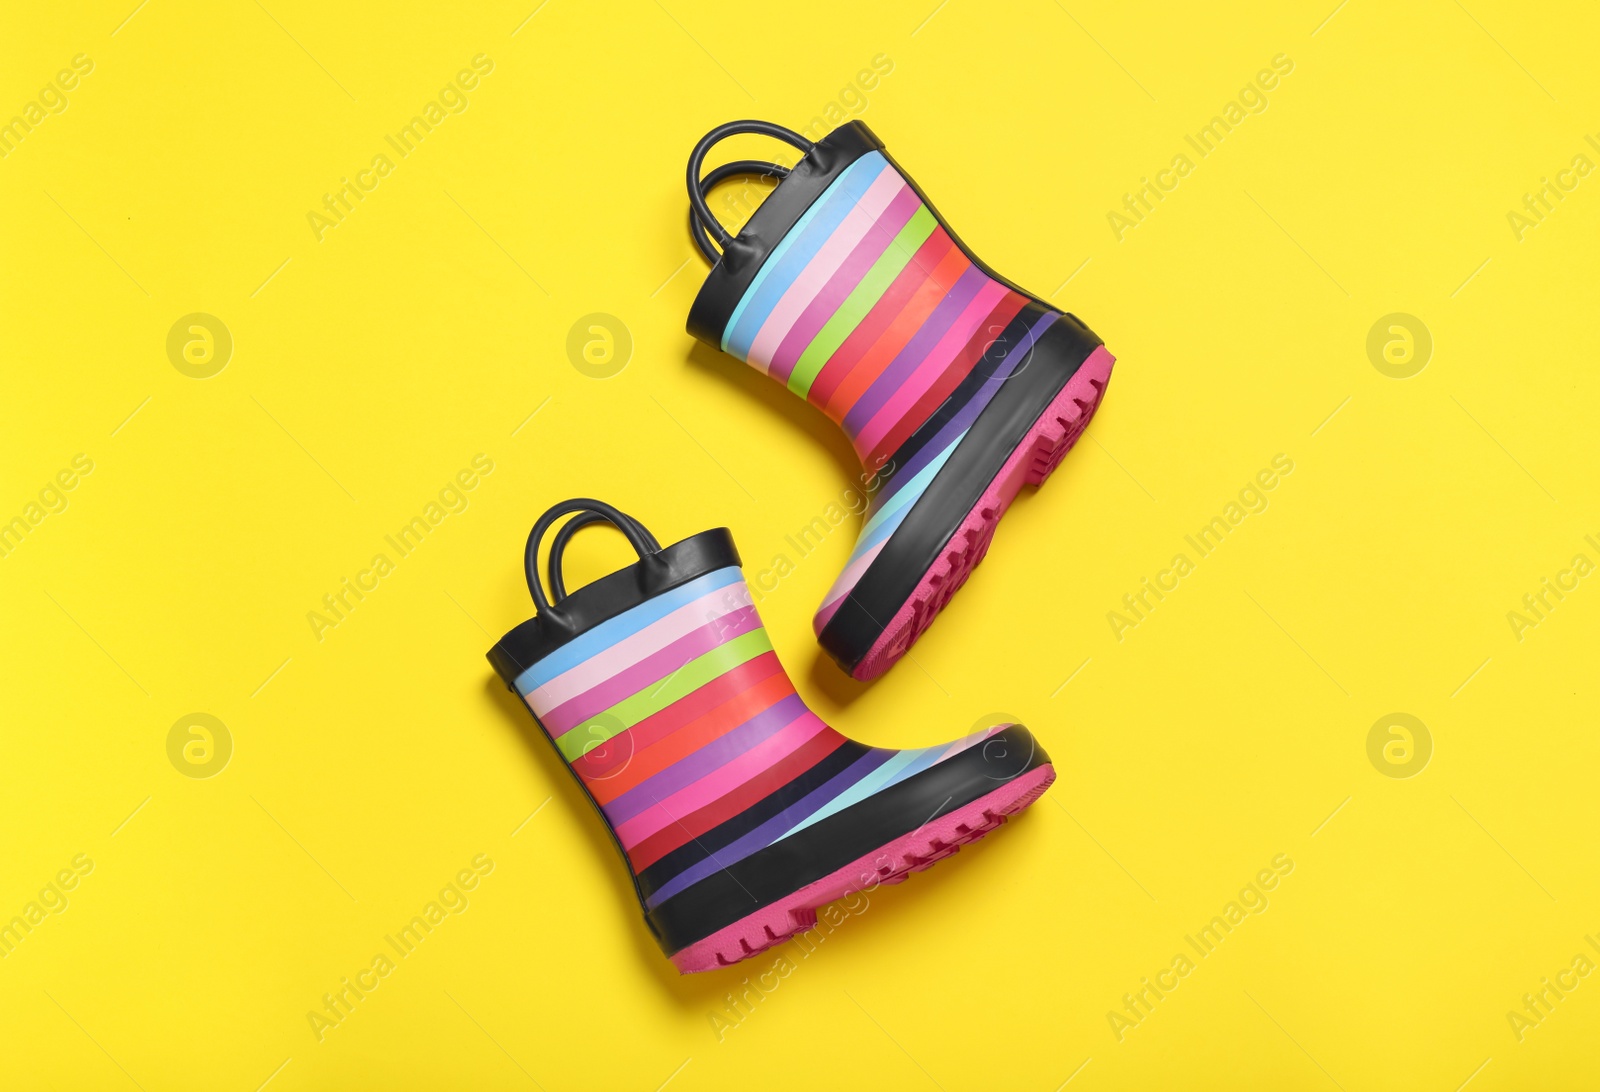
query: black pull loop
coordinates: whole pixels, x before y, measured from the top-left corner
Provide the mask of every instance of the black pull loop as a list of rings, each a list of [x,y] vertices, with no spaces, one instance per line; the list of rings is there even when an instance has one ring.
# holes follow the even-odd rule
[[[653,536],[639,523],[612,506],[596,500],[585,498],[575,498],[553,506],[540,516],[530,532],[525,550],[525,574],[530,592],[538,613],[543,614],[552,609],[538,575],[538,553],[543,536],[558,519],[573,512],[588,512],[611,523],[626,536],[641,560],[658,552],[660,548]]]
[[[589,510],[576,514],[557,529],[550,546],[546,562],[546,582],[552,603],[557,605],[566,597],[561,560],[567,545],[578,529],[597,522],[606,522],[605,517]]]
[[[575,533],[583,527],[600,522],[609,522],[605,516],[592,511],[584,511],[578,513],[559,527],[551,541],[546,561],[546,580],[553,605],[558,606],[567,594],[564,583],[563,562],[565,549]],[[633,526],[639,530],[651,547],[652,552],[658,552],[660,548],[653,535],[636,520],[628,517]]]
[[[789,175],[789,169],[779,164],[754,160],[740,160],[721,165],[709,172],[701,182],[702,191],[708,195],[714,187],[729,178],[744,175],[771,177],[781,180]],[[689,214],[689,228],[691,236],[697,247],[710,263],[715,265],[719,259],[719,255],[699,218],[697,211],[691,207]]]
[[[741,134],[763,135],[784,141],[804,153],[809,153],[814,144],[798,133],[773,123],[749,119],[728,122],[713,129],[695,146],[688,163],[687,182],[692,211],[701,225],[720,247],[726,247],[733,237],[712,215],[706,201],[705,192],[708,187],[701,179],[701,169],[705,156],[714,145],[731,136]]]

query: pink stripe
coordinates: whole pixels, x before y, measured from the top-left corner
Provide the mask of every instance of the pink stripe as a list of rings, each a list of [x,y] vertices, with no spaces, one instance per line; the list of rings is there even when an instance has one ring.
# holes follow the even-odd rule
[[[852,559],[838,577],[823,602],[824,609],[840,601],[854,586],[885,546],[891,535],[886,536],[860,557]]]
[[[778,301],[752,343],[747,360],[765,372],[782,341],[808,304],[820,293],[884,210],[898,194],[909,187],[894,170],[884,170],[873,182]]]
[[[973,746],[1003,731],[1008,725],[998,725],[993,727],[970,734],[948,744],[940,755],[931,765],[936,765]]]
[[[540,720],[551,735],[557,739],[593,717],[659,681],[667,680],[687,663],[737,637],[762,628],[755,609],[753,605],[717,618],[673,642],[654,654],[540,716]]]
[[[1009,722],[996,725],[990,728],[970,734],[947,745],[944,751],[931,765],[937,765],[963,751],[979,744],[1003,732],[1015,725]]]
[[[815,714],[807,712],[781,731],[732,761],[686,788],[654,804],[644,812],[618,825],[614,830],[625,849],[631,849],[645,839],[726,795],[764,772],[828,728]]]
[[[917,369],[861,430],[855,441],[858,451],[872,451],[884,434],[898,422],[922,393],[938,379],[968,344],[974,332],[1007,292],[1006,286],[991,279],[987,281],[940,341],[930,350]]]
[[[525,696],[537,715],[541,715],[620,672],[721,615],[751,605],[751,592],[742,580],[715,590],[679,608],[547,682]]]

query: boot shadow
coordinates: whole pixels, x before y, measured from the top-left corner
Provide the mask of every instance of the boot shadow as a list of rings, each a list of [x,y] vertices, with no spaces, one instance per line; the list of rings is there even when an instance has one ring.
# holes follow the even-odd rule
[[[806,677],[810,685],[822,693],[840,709],[847,707],[859,698],[874,684],[870,681],[866,682],[856,680],[847,673],[829,656],[818,647],[809,664]]]
[[[495,676],[485,678],[485,688],[494,704],[504,712],[507,724],[514,725],[550,785],[554,799],[550,805],[564,808],[580,818],[577,825],[591,852],[609,863],[605,871],[615,896],[624,907],[639,907],[629,868],[582,787],[533,718],[528,708]],[[626,942],[666,992],[687,1009],[701,1008],[709,1012],[715,1001],[728,991],[727,976],[720,972],[681,976],[663,953],[644,922],[642,909],[631,917]]]
[[[686,363],[692,368],[716,376],[719,381],[731,383],[749,397],[764,425],[802,431],[831,454],[841,469],[841,476],[845,481],[858,482],[861,472],[859,461],[851,444],[841,429],[810,403],[790,392],[786,387],[735,358],[695,339],[686,354]]]
[[[929,922],[970,935],[972,931],[971,907],[977,898],[987,914],[1005,915],[1005,894],[1011,889],[1006,880],[1041,859],[1049,851],[1041,842],[1049,837],[1043,825],[1029,820],[1028,810],[1008,816],[1003,826],[991,835],[961,847],[959,851],[924,871],[912,873],[901,882],[853,891],[818,911],[816,926],[769,951],[785,955],[798,966],[826,951],[839,964],[861,958],[852,952],[871,952],[876,946],[903,943],[907,928],[919,928]],[[1014,949],[996,953],[997,960],[1015,958]]]
[[[685,358],[688,365],[731,383],[750,399],[764,426],[802,432],[830,454],[840,469],[840,480],[859,490],[863,473],[859,459],[844,432],[816,408],[750,366],[702,342],[694,340]],[[809,681],[840,707],[848,706],[862,695],[870,684],[859,682],[840,669],[819,647],[814,652],[807,674]],[[850,543],[856,541],[865,517],[852,512],[850,519],[839,527],[840,532],[848,530]],[[797,526],[816,513],[798,509],[794,518]],[[838,574],[831,573],[824,591]],[[819,606],[823,595],[816,596]]]

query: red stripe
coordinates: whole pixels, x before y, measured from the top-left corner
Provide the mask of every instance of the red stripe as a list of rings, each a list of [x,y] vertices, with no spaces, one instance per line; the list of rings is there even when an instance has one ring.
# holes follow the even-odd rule
[[[812,768],[845,742],[845,736],[830,730],[824,730],[782,760],[712,803],[682,818],[635,845],[628,853],[635,875],[667,854],[746,810]]]
[[[637,771],[654,764],[657,746],[703,718],[738,715],[748,704],[740,699],[768,678],[779,675],[788,694],[793,692],[774,652],[767,652],[734,668],[641,721],[599,747],[571,763],[572,768],[584,779],[600,803],[606,803],[650,774]]]
[[[595,781],[590,787],[597,801],[604,805],[658,773],[685,759],[788,698],[797,696],[787,677],[780,672],[751,687],[702,717],[690,722],[664,741],[640,753],[620,755],[615,778]]]
[[[861,358],[850,375],[841,382],[823,408],[834,421],[842,421],[856,403],[891,364],[932,315],[971,263],[962,251],[952,246],[935,265],[926,271],[926,277],[881,337]]]
[[[950,395],[970,373],[983,355],[1027,302],[1027,297],[1009,290],[979,326],[945,372],[916,401],[888,431],[862,462],[869,467],[881,466]]]
[[[942,227],[936,229],[915,253],[910,261],[835,352],[818,374],[807,394],[807,399],[818,406],[824,406],[837,387],[851,372],[855,364],[871,347],[894,320],[932,269],[955,244]]]

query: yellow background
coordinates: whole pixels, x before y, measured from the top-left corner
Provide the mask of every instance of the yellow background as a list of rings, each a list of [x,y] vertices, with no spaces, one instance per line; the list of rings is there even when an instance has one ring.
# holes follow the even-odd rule
[[[1157,7],[1100,3],[694,4],[688,0],[411,5],[102,0],[9,6],[0,26],[0,121],[19,111],[79,52],[94,71],[0,163],[0,517],[8,521],[81,452],[95,467],[1,564],[0,919],[17,914],[78,853],[94,869],[0,965],[0,1084],[32,1089],[608,1088],[1060,1088],[1549,1089],[1599,1085],[1600,979],[1588,979],[1520,1042],[1506,1016],[1600,934],[1593,688],[1600,581],[1588,578],[1519,642],[1505,616],[1600,536],[1594,457],[1598,176],[1585,181],[1519,241],[1506,216],[1600,131],[1595,15],[1584,6],[1448,0]],[[854,524],[835,532],[760,604],[782,658],[819,713],[872,745],[932,745],[1000,712],[1030,724],[1057,762],[1054,790],[1008,829],[853,914],[719,1037],[726,996],[778,952],[724,973],[680,979],[653,946],[598,822],[482,654],[530,611],[519,560],[529,522],[554,500],[592,494],[640,516],[665,541],[727,523],[754,573],[855,476],[850,448],[828,422],[732,359],[694,346],[682,325],[704,270],[684,231],[683,160],[705,129],[737,116],[808,126],[882,53],[894,69],[853,106],[988,263],[1086,319],[1120,359],[1103,411],[1041,496],[1022,496],[969,587],[896,670],[863,688],[821,660],[808,619],[849,551]],[[319,1043],[306,1017],[478,853],[495,862],[469,902]],[[1279,452],[1296,466],[1255,513],[1120,642],[1106,617]],[[480,52],[495,65],[455,114],[319,242],[306,216]],[[1120,1042],[1106,1018],[1280,852],[1296,866],[1254,914]],[[1294,72],[1121,242],[1106,216],[1281,52]],[[316,639],[306,617],[481,452],[495,469],[339,626]],[[1393,711],[1420,717],[1434,739],[1431,762],[1410,780],[1385,776],[1367,757],[1368,728]],[[235,350],[214,379],[187,378],[166,357],[168,329],[194,311],[225,322]],[[567,331],[595,311],[617,316],[635,343],[622,373],[596,381],[568,362]],[[1425,322],[1435,350],[1415,378],[1388,379],[1368,360],[1368,330],[1395,311]],[[194,711],[221,719],[235,752],[214,778],[184,777],[167,755],[168,728]],[[626,561],[621,538],[592,533],[572,553],[575,584]]]

